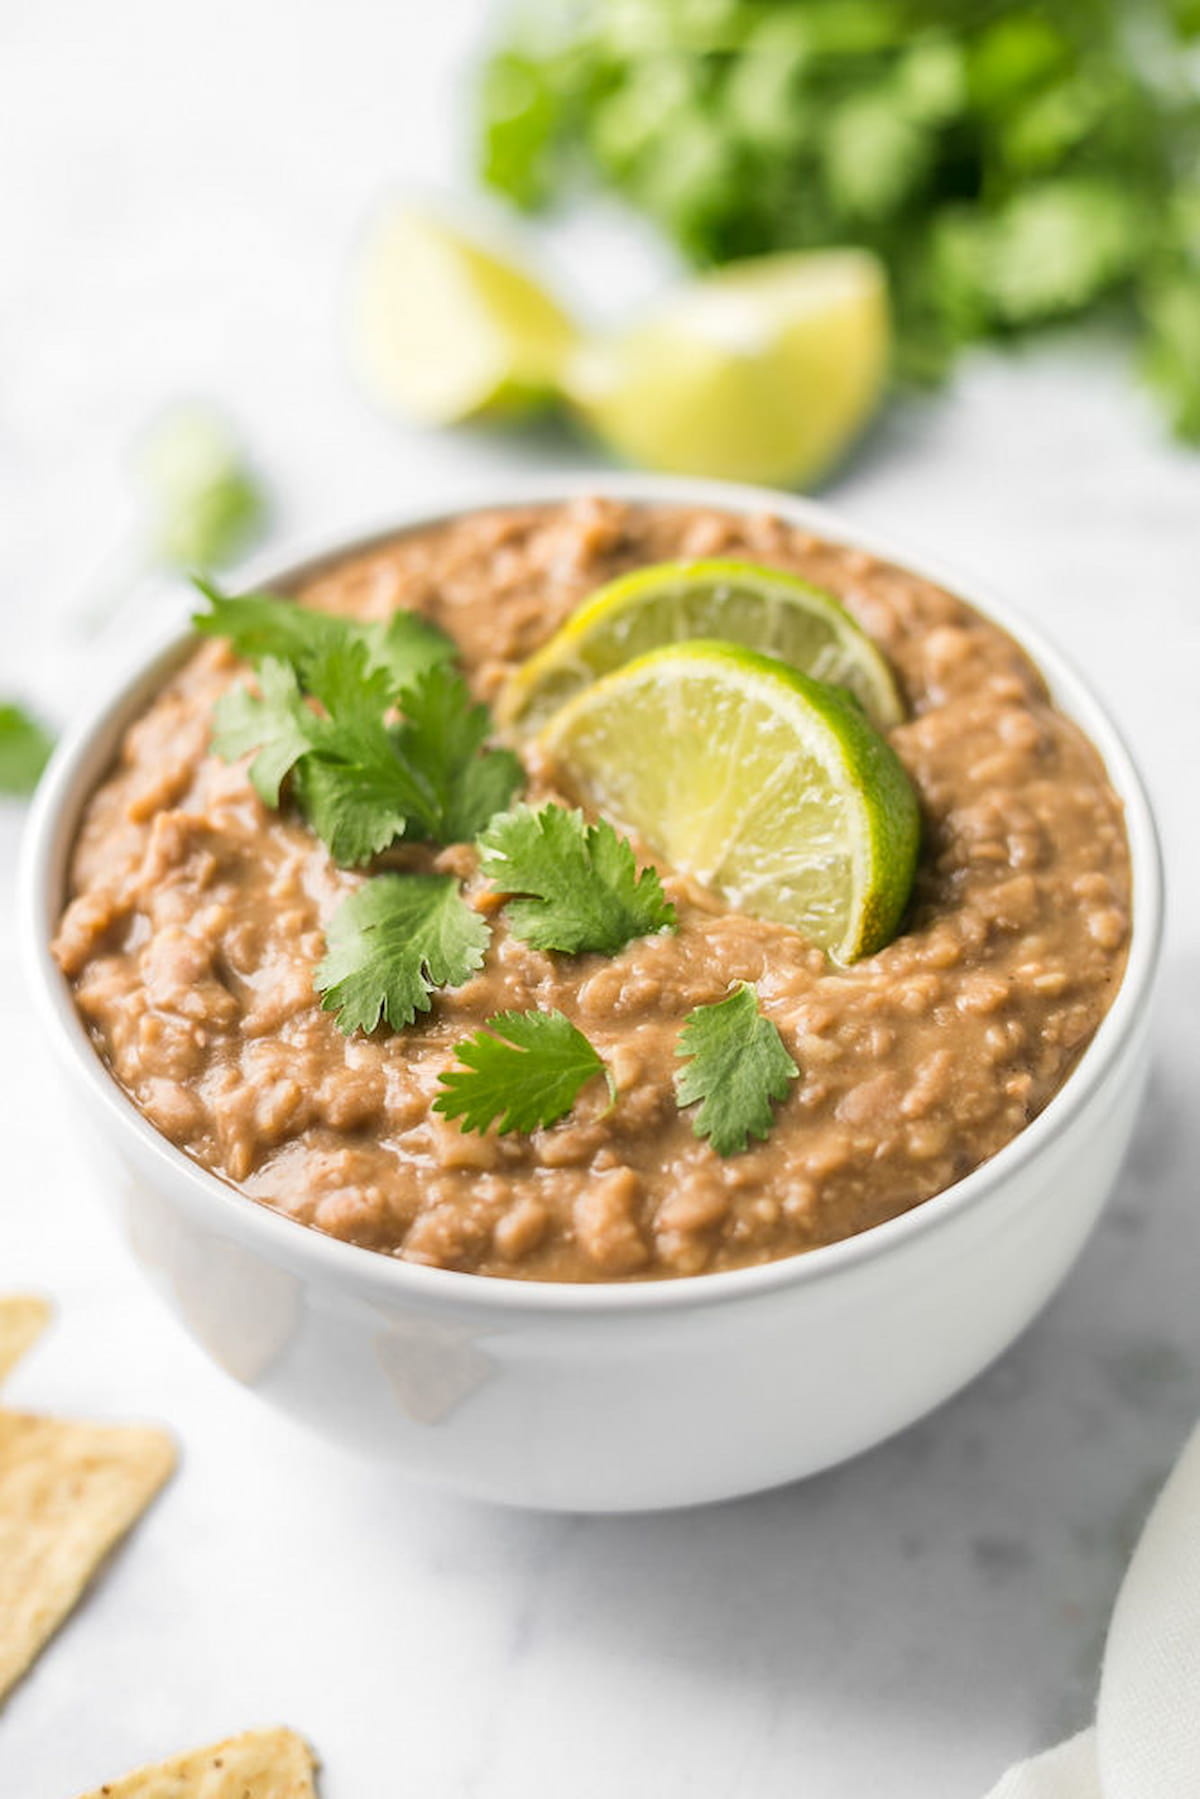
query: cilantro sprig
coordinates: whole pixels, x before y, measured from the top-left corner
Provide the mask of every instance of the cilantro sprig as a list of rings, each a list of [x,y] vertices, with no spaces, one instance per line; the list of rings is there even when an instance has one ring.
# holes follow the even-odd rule
[[[486,921],[462,900],[458,884],[451,876],[390,872],[370,879],[343,901],[326,929],[328,953],[315,972],[314,982],[324,1009],[337,1011],[339,1028],[346,1034],[358,1029],[370,1032],[383,1020],[396,1030],[411,1024],[418,1012],[429,1011],[434,988],[460,985],[482,966],[489,938]]]
[[[491,717],[485,705],[472,703],[464,677],[443,663],[430,667],[401,693],[404,717],[393,734],[393,745],[401,760],[422,773],[427,801],[415,820],[428,840],[445,843],[473,841],[495,815],[508,807],[525,778],[519,758],[507,748],[483,748],[491,728]]]
[[[229,595],[209,579],[193,577],[193,584],[208,602],[208,610],[194,614],[191,623],[200,634],[226,639],[237,655],[257,665],[269,657],[288,663],[302,677],[316,657],[339,645],[362,643],[370,667],[387,672],[393,698],[429,668],[453,661],[456,651],[452,640],[429,621],[412,611],[398,610],[386,621],[363,622],[297,605],[294,601],[263,593]]]
[[[676,1074],[676,1099],[682,1109],[700,1101],[694,1121],[695,1135],[708,1138],[713,1149],[723,1157],[746,1149],[749,1138],[766,1139],[773,1122],[772,1102],[782,1100],[798,1072],[775,1026],[760,1013],[754,988],[743,981],[723,1001],[694,1008],[686,1019],[675,1053],[688,1061]]]
[[[587,1038],[559,1010],[503,1011],[488,1018],[485,1027],[458,1044],[455,1052],[462,1067],[444,1072],[439,1078],[443,1090],[434,1101],[434,1110],[452,1119],[459,1118],[463,1132],[484,1131],[498,1119],[498,1133],[527,1132],[556,1123],[572,1108],[582,1088],[597,1075],[604,1075],[615,1100],[615,1087],[604,1062]]]
[[[253,753],[249,777],[266,806],[278,807],[282,784],[291,775],[295,801],[340,864],[361,866],[404,837],[444,843],[470,840],[495,812],[509,805],[523,778],[520,762],[509,750],[483,748],[491,723],[486,707],[472,703],[464,679],[445,662],[450,641],[412,614],[398,614],[390,623],[366,626],[263,595],[230,598],[204,585],[213,609],[197,618],[198,629],[227,638],[238,652],[258,662],[258,694],[241,685],[224,694],[215,707],[213,746],[229,762]],[[394,708],[403,714],[398,723],[388,722]]]
[[[484,747],[492,724],[486,708],[473,702],[462,676],[447,665],[454,646],[439,631],[411,614],[399,613],[386,624],[365,625],[262,594],[232,597],[201,581],[211,609],[194,620],[199,631],[226,638],[238,653],[257,664],[257,692],[242,684],[223,694],[214,710],[213,748],[228,762],[250,755],[249,778],[266,806],[278,808],[285,780],[297,805],[339,864],[361,866],[406,837],[442,844],[468,841],[513,800],[524,773],[512,751]],[[314,986],[344,1032],[374,1030],[382,1020],[398,1030],[429,1009],[435,988],[459,985],[482,965],[490,934],[486,921],[463,900],[459,884],[451,875],[387,872],[369,880],[343,903],[326,928],[328,952],[314,973]]]
[[[355,867],[383,851],[425,812],[429,800],[421,774],[398,755],[385,723],[391,685],[384,670],[369,671],[366,651],[360,643],[344,642],[321,651],[308,666],[306,694],[294,667],[269,656],[259,670],[259,697],[239,686],[222,696],[214,711],[213,748],[228,762],[253,751],[249,778],[266,806],[278,807],[282,781],[295,772],[295,799],[338,863]],[[324,709],[319,715],[307,701],[315,698]]]
[[[664,895],[656,869],[638,870],[632,846],[604,820],[589,825],[580,813],[549,803],[537,811],[523,804],[495,817],[479,839],[482,870],[509,899],[505,910],[513,933],[537,949],[573,954],[590,951],[613,955],[634,938],[676,927],[675,909]]]
[[[227,763],[251,754],[248,777],[263,803],[273,810],[279,806],[281,785],[301,757],[313,747],[319,721],[307,705],[294,670],[289,664],[272,657],[266,659],[259,672],[259,695],[242,685],[224,692],[214,708],[212,748]]]

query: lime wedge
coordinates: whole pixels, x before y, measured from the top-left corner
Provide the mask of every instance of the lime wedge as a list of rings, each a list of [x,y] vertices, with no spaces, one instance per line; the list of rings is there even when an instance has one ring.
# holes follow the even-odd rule
[[[692,282],[623,334],[582,345],[565,369],[564,388],[586,423],[621,457],[642,467],[783,486],[808,482],[831,466],[872,413],[882,391],[888,363],[889,327],[885,276],[878,260],[864,250],[777,254],[745,261]]]
[[[364,244],[353,292],[353,351],[364,383],[381,400],[425,424],[444,425],[483,415],[517,412],[550,397],[576,335],[568,315],[528,274],[417,207],[405,206],[391,209],[378,220]]]
[[[553,716],[538,739],[560,783],[570,794],[639,836],[653,855],[695,878],[740,911],[795,927],[842,964],[875,952],[896,934],[911,892],[919,839],[919,815],[914,791],[898,758],[850,698],[774,659],[728,644],[701,641],[653,651],[586,688]]]
[[[891,729],[905,716],[893,679],[882,654],[833,596],[789,573],[747,561],[714,560],[654,564],[612,581],[587,599],[539,652],[517,670],[501,696],[498,714],[503,724],[525,731],[540,730],[554,710],[591,682],[654,648],[695,638],[718,639],[773,655],[819,680],[843,686],[853,693],[879,731]]]

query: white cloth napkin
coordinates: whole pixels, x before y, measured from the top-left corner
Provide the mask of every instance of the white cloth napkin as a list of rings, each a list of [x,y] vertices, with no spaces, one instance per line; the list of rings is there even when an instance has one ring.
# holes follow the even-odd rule
[[[1200,1799],[1200,1432],[1197,1428],[1150,1515],[1119,1594],[1105,1648],[1095,1726],[1046,1753],[1008,1770],[987,1799]]]

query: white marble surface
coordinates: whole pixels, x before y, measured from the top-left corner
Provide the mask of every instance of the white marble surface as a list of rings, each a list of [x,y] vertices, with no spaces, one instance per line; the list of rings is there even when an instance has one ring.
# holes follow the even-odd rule
[[[0,1716],[0,1791],[6,1799],[62,1799],[141,1760],[260,1721],[287,1719],[323,1753],[327,1799],[549,1799],[553,1797],[974,1799],[1006,1763],[1086,1717],[1109,1606],[1140,1517],[1200,1405],[1198,1356],[1200,883],[1195,771],[1200,761],[1200,459],[1173,452],[1103,346],[1069,341],[1019,361],[981,360],[937,403],[895,411],[830,495],[852,514],[987,576],[1067,646],[1115,706],[1150,779],[1165,834],[1173,911],[1152,1089],[1133,1153],[1103,1225],[1068,1284],[1021,1343],[975,1387],[899,1441],[809,1484],[701,1513],[610,1521],[503,1514],[427,1494],[302,1438],[208,1365],[144,1289],[95,1196],[28,1014],[9,922],[20,808],[0,808],[0,1080],[5,1126],[0,1205],[0,1287],[44,1287],[60,1305],[58,1327],[12,1381],[13,1400],[70,1414],[169,1419],[184,1447],[181,1473]],[[485,21],[483,0],[442,0],[437,8],[211,0],[205,7],[8,0],[0,30],[0,688],[22,688],[65,717],[113,650],[182,602],[136,590],[109,640],[81,649],[68,618],[119,577],[131,517],[125,462],[137,434],[165,401],[195,392],[227,404],[277,482],[280,530],[336,531],[475,473],[583,458],[565,439],[421,439],[373,415],[346,380],[336,330],[344,256],[366,208],[387,179],[446,183],[461,166],[466,57]],[[552,255],[578,293],[596,295],[600,226],[558,236]],[[624,248],[604,303],[636,289],[647,263]]]

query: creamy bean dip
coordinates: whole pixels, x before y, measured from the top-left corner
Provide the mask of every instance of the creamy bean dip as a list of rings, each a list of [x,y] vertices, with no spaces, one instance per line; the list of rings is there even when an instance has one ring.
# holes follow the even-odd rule
[[[220,642],[196,650],[127,731],[116,764],[86,806],[72,860],[69,899],[53,946],[99,1054],[142,1113],[175,1145],[254,1199],[322,1232],[413,1262],[508,1277],[579,1282],[665,1278],[757,1264],[851,1236],[929,1199],[994,1154],[1048,1103],[1096,1030],[1122,978],[1130,921],[1130,870],[1121,809],[1095,748],[1051,703],[1039,671],[1007,635],[955,596],[868,553],[824,542],[774,517],[594,501],[480,513],[416,531],[324,568],[295,595],[302,604],[376,620],[403,606],[423,611],[455,639],[473,687],[485,701],[586,595],[621,571],[672,557],[744,556],[796,572],[836,593],[891,660],[910,713],[890,737],[921,798],[924,838],[914,900],[902,934],[870,959],[839,969],[792,929],[731,912],[685,877],[660,869],[680,929],[632,941],[615,958],[543,954],[507,932],[500,913],[484,968],[407,1029],[344,1037],[312,989],[328,918],[363,875],[338,868],[298,813],[266,811],[239,764],[226,766],[208,751],[213,701],[247,671]],[[529,1136],[469,1135],[430,1108],[457,1042],[499,1009],[558,1008],[586,1033],[616,1077],[617,1102],[595,1081],[564,1120]],[[684,1015],[749,980],[800,1071],[766,1141],[722,1159],[674,1101],[675,1048]],[[488,906],[471,847],[397,851],[389,865],[453,872]],[[530,799],[556,797],[532,763]]]

